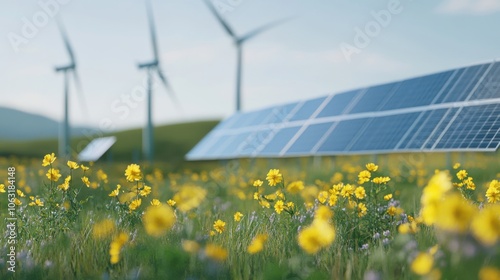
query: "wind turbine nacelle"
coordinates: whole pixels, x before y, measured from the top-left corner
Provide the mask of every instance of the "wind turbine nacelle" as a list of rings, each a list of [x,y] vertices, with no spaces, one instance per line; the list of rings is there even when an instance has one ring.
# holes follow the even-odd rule
[[[66,66],[55,67],[55,71],[58,72],[71,70],[75,69],[76,65],[75,64],[71,64]]]
[[[157,67],[159,63],[158,62],[156,59],[155,61],[147,63],[139,63],[138,66],[139,69],[146,68]]]

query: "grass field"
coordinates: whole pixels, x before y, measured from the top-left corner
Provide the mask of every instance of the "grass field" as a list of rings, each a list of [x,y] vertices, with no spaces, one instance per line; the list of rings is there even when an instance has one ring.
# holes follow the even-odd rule
[[[186,163],[179,160],[193,142],[183,141],[181,134],[170,127],[163,132],[182,148],[170,152],[159,140],[157,158],[170,156],[179,159],[178,165],[159,160],[151,164],[133,165],[129,158],[132,147],[119,140],[140,137],[140,131],[130,131],[118,136],[112,163],[106,161],[87,166],[52,157],[49,150],[39,154],[45,148],[40,142],[25,153],[36,153],[36,157],[0,157],[0,210],[4,234],[0,235],[0,279],[15,279],[500,279],[500,182],[500,162],[498,154],[395,154],[384,156],[363,156],[320,158],[237,160],[221,162]],[[195,125],[191,131],[196,138],[216,122]],[[14,229],[7,218],[16,218]]]

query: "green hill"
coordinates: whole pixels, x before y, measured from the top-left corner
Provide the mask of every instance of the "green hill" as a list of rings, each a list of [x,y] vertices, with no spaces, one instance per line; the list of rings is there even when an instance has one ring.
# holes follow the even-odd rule
[[[213,120],[208,121],[204,121],[174,124],[155,127],[154,133],[155,155],[155,160],[159,160],[173,162],[183,161],[184,155],[206,135],[219,121]],[[93,138],[112,135],[117,137],[117,141],[105,157],[111,157],[113,160],[122,161],[140,160],[142,155],[142,128],[101,135],[92,135]],[[48,139],[46,140],[18,141],[0,141],[0,156],[38,157],[42,157],[48,152],[58,152],[57,139]],[[86,137],[76,137],[71,140],[71,147],[78,152],[82,150],[91,140]]]

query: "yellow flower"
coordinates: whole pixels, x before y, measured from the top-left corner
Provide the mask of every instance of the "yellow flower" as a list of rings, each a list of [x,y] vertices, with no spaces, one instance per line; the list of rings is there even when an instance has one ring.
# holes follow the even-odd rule
[[[281,200],[279,200],[275,203],[274,208],[277,214],[281,214],[285,209],[284,202]]]
[[[364,188],[362,187],[357,187],[354,192],[354,193],[356,197],[356,198],[360,199],[364,199],[366,196],[366,192]]]
[[[318,197],[318,201],[323,204],[325,203],[328,198],[328,192],[326,191],[321,191],[320,193],[319,191]]]
[[[384,200],[388,201],[392,199],[393,195],[392,194],[388,194],[384,196]]]
[[[59,179],[62,175],[60,174],[58,169],[51,168],[47,171],[46,175],[48,179],[54,182],[58,181]]]
[[[500,270],[494,267],[490,267],[486,266],[488,267],[482,267],[480,271],[479,272],[479,280],[496,280],[500,279]]]
[[[435,222],[436,226],[444,230],[448,231],[459,232],[461,233],[466,232],[470,224],[470,223],[476,212],[476,208],[458,194],[453,194],[446,197],[441,203],[438,207],[437,218]]]
[[[270,170],[267,175],[266,180],[268,180],[269,187],[270,186],[275,186],[279,183],[282,182],[282,175],[279,170],[280,169],[270,169]]]
[[[151,192],[151,187],[145,185],[143,188],[144,189],[139,190],[141,191],[139,192],[140,196],[144,196],[144,197],[148,196]]]
[[[79,168],[79,165],[75,162],[71,161],[67,161],[67,166],[71,169],[75,170]]]
[[[287,191],[291,194],[296,194],[302,191],[305,187],[303,181],[294,181],[287,185]]]
[[[120,258],[120,253],[122,248],[128,240],[128,235],[124,233],[120,233],[111,243],[109,252],[110,256],[110,260],[111,264],[115,264],[119,262]]]
[[[16,197],[14,200],[14,204],[16,204],[18,206],[22,205],[22,202]]]
[[[335,206],[337,202],[338,198],[339,197],[335,194],[331,194],[329,198],[329,200],[328,205],[331,206]]]
[[[294,203],[290,201],[291,202],[286,203],[287,210],[288,208],[289,210],[294,209],[295,205]]]
[[[263,183],[264,182],[260,180],[256,180],[253,182],[253,186],[256,187],[261,187]]]
[[[82,164],[81,166],[80,164],[80,168],[84,171],[90,170],[89,169],[89,167],[87,167]]]
[[[299,232],[298,239],[298,244],[305,252],[309,254],[313,254],[317,253],[320,249],[325,248],[331,245],[335,238],[335,231],[334,227],[327,222],[319,220],[317,220],[310,225]]]
[[[224,232],[226,223],[223,221],[219,219],[218,220],[214,222],[213,227],[216,232],[220,234]]]
[[[109,236],[113,233],[115,229],[115,225],[112,219],[105,219],[101,221],[95,224],[94,224],[93,228],[92,233],[94,239],[103,239]]]
[[[205,251],[205,255],[211,259],[217,261],[222,262],[227,258],[228,254],[227,250],[217,245],[213,244],[207,244],[204,251]]]
[[[360,203],[357,205],[358,209],[358,217],[362,217],[366,215],[367,213],[367,208],[365,204],[364,203]]]
[[[261,199],[260,198],[259,203],[263,208],[270,208],[270,203],[266,200],[265,199]]]
[[[378,165],[377,165],[373,163],[369,163],[367,164],[366,165],[366,169],[371,172],[374,172],[378,170]]]
[[[25,197],[25,195],[21,190],[17,189],[16,192],[19,197]]]
[[[119,195],[121,186],[120,184],[117,184],[117,188],[110,193],[109,196],[112,197],[117,197]]]
[[[463,180],[463,184],[465,184],[467,189],[474,190],[476,189],[476,186],[474,182],[473,183],[473,178],[471,177],[466,178],[468,179]]]
[[[42,201],[38,198],[35,199],[35,204],[40,207],[43,207],[44,206],[44,202]]]
[[[190,240],[182,240],[181,245],[185,252],[189,253],[194,254],[198,252],[200,248],[200,246],[196,241]]]
[[[398,212],[398,208],[393,206],[390,206],[389,208],[388,206],[387,213],[388,214],[391,216],[395,216]]]
[[[155,237],[159,237],[163,235],[172,228],[176,220],[175,214],[170,206],[164,205],[158,206],[149,206],[146,210],[142,218],[145,229],[148,234]]]
[[[461,164],[460,163],[456,163],[453,165],[453,169],[457,169],[460,168]]]
[[[125,171],[126,180],[130,182],[138,181],[142,179],[141,172],[139,165],[135,164],[132,164],[128,165]]]
[[[89,179],[85,176],[84,175],[81,179],[84,184],[88,187],[90,187],[90,183]]]
[[[202,203],[205,198],[207,194],[207,190],[200,187],[187,185],[182,187],[174,196],[173,199],[177,204],[177,208],[182,212],[187,212],[192,209],[196,208]]]
[[[240,212],[239,211],[235,213],[234,216],[234,221],[238,221],[237,222],[241,221],[241,219],[242,219],[244,215]]]
[[[49,154],[45,155],[43,160],[42,162],[42,166],[47,166],[51,164],[55,161],[56,157],[54,153]]]
[[[355,189],[353,185],[348,184],[343,186],[341,191],[340,193],[342,197],[348,197],[354,194]]]
[[[411,264],[411,270],[416,274],[422,276],[427,275],[432,269],[434,261],[432,256],[430,254],[420,252],[416,257]]]
[[[458,171],[456,175],[459,180],[462,180],[466,178],[468,174],[466,170],[462,170]]]
[[[255,254],[263,250],[265,242],[267,241],[268,237],[268,235],[266,234],[259,234],[255,236],[250,244],[247,248],[247,252],[251,254]]]
[[[158,199],[154,199],[149,203],[153,206],[160,206],[161,204],[161,203]]]
[[[69,175],[65,178],[64,183],[63,183],[57,187],[59,188],[59,189],[63,191],[67,191],[68,190],[70,185],[69,184],[71,180],[71,176]]]
[[[176,204],[176,201],[171,199],[170,198],[167,202],[168,205],[172,207]]]
[[[372,179],[372,182],[376,184],[385,184],[391,180],[390,177],[376,177]]]
[[[314,217],[314,221],[316,221],[329,222],[333,215],[332,211],[326,206],[319,206],[316,211]]]
[[[413,234],[417,232],[418,230],[418,228],[416,222],[412,222],[401,224],[398,228],[398,232],[402,234]]]
[[[216,235],[217,234],[216,231],[212,230],[209,232],[209,234],[211,237]]]
[[[369,181],[371,177],[371,175],[370,171],[364,170],[358,174],[358,184],[362,184]]]
[[[489,246],[494,245],[500,238],[500,207],[499,203],[494,205],[487,205],[479,214],[475,216],[472,222],[471,227],[473,233],[484,245]]]
[[[129,207],[130,211],[134,211],[135,210],[141,205],[142,201],[139,197],[139,199],[136,199],[130,202]]]
[[[0,193],[5,193],[6,192],[5,187],[5,185],[4,184],[0,184]]]
[[[429,226],[434,224],[437,218],[438,208],[445,193],[449,191],[452,187],[451,181],[447,173],[443,172],[438,172],[431,178],[428,184],[424,189],[421,199],[421,203],[422,207],[420,213],[424,223]]]
[[[495,203],[500,201],[500,183],[498,180],[495,180],[491,181],[488,188],[486,192],[486,195],[488,203]]]

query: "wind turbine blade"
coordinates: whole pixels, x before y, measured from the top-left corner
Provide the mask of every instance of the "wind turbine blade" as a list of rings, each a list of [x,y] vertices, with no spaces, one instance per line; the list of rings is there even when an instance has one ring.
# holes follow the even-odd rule
[[[175,93],[172,88],[168,82],[166,77],[161,69],[162,68],[157,67],[157,72],[159,77],[166,89],[172,99],[177,106],[180,106],[180,104]]]
[[[146,0],[147,11],[149,26],[150,30],[151,40],[153,51],[155,61],[159,61],[158,45],[157,43],[156,30],[154,21],[152,5],[150,0]]]
[[[88,109],[83,92],[81,82],[77,71],[75,70],[77,69],[73,69],[73,74],[75,82],[75,85],[79,102],[80,107],[84,118],[87,119],[89,118],[89,114]]]
[[[256,29],[250,32],[249,32],[240,38],[238,39],[238,43],[240,43],[240,44],[254,37],[259,34],[264,32],[272,28],[282,24],[292,19],[294,17],[287,17],[267,24]]]
[[[76,62],[75,58],[74,53],[71,46],[69,42],[69,40],[64,27],[61,21],[59,20],[57,20],[58,27],[59,29],[67,51],[70,58],[72,64],[76,66]]]
[[[210,10],[214,15],[226,31],[230,36],[236,39],[237,37],[233,30],[231,28],[228,24],[221,16],[217,11],[210,0],[204,0],[204,1]]]

